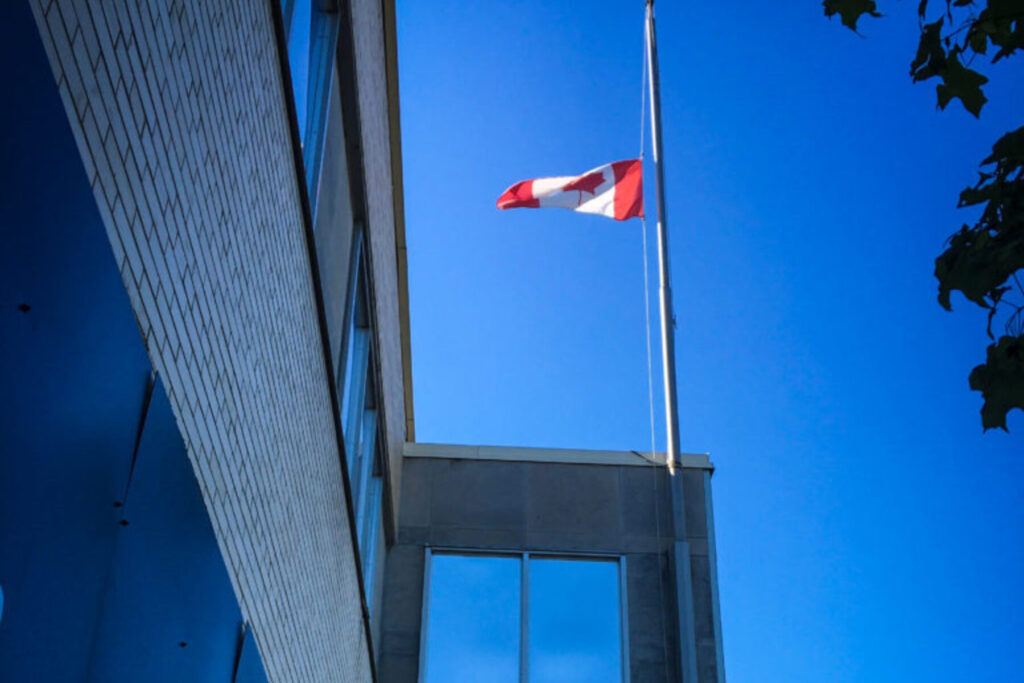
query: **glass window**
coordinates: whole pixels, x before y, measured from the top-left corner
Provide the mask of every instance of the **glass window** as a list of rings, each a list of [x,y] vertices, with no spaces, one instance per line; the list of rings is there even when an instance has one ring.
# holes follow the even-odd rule
[[[624,665],[623,561],[616,557],[571,557],[529,553],[509,555],[429,553],[421,668],[422,679],[428,683],[457,680],[492,681],[529,681],[533,683],[600,683],[628,680],[628,667]]]
[[[529,680],[535,683],[559,683],[569,681],[585,681],[596,683],[621,681],[621,657],[619,564],[615,561],[569,560],[546,559],[542,556],[532,556],[529,563]]]
[[[368,603],[371,607],[371,619],[375,619],[374,601],[377,572],[378,549],[380,542],[379,538],[383,515],[382,499],[383,483],[382,451],[377,447],[372,463],[372,472],[365,496],[365,512],[358,521],[362,554],[364,578]]]
[[[310,57],[312,30],[312,6],[310,0],[300,0],[294,4],[289,29],[288,50],[294,101],[299,125],[300,138],[304,143],[306,139]]]
[[[311,200],[315,203],[315,190],[319,173],[326,120],[326,113],[338,27],[338,14],[335,0],[284,0],[283,11],[287,26],[288,42],[287,46],[294,100],[306,174],[306,181]]]
[[[366,403],[366,393],[370,369],[371,325],[368,307],[367,286],[363,263],[362,239],[357,237],[353,252],[348,298],[350,302],[345,318],[346,329],[343,338],[344,349],[338,382],[341,388],[341,407],[346,453],[349,459],[349,475],[354,478],[355,455],[360,437],[364,411]]]
[[[368,303],[365,261],[361,252],[361,242],[356,243],[350,286],[350,305],[346,317],[343,358],[340,364],[341,410],[342,425],[350,486],[367,602],[371,607],[371,619],[375,619],[374,592],[378,569],[378,546],[383,514],[383,483],[384,467],[376,376],[371,319]]]
[[[430,561],[430,580],[427,610],[425,663],[423,680],[429,683],[447,683],[453,681],[477,681],[491,683],[515,683],[519,681],[520,609],[520,590],[521,560],[517,557],[475,556],[434,554]]]

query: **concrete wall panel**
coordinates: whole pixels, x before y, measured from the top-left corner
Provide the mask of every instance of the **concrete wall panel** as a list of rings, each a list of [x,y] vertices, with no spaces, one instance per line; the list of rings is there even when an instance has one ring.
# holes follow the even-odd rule
[[[678,664],[674,584],[667,551],[672,545],[673,533],[667,472],[664,468],[633,464],[571,464],[559,462],[498,460],[414,456],[405,458],[398,542],[389,555],[386,574],[380,663],[385,682],[416,681],[419,654],[424,554],[427,546],[471,550],[549,551],[620,554],[626,557],[629,647],[631,680],[635,683],[678,681]],[[689,539],[695,551],[691,561],[696,599],[700,682],[715,682],[715,637],[712,617],[707,531],[697,526],[704,521],[704,468],[685,469],[688,511],[693,508]]]
[[[523,501],[526,496],[526,472],[522,466],[516,463],[489,463],[489,467],[481,467],[473,461],[446,460],[441,462],[432,479],[431,514],[431,526],[496,529],[514,529],[522,527],[524,522]]]

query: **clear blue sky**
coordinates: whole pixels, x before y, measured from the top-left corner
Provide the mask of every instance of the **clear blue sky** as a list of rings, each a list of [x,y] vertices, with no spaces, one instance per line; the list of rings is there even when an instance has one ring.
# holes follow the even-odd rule
[[[819,3],[662,2],[658,9],[683,449],[710,453],[717,466],[714,483],[726,668],[731,683],[786,681],[1015,681],[1024,673],[1024,414],[1010,414],[1010,434],[980,431],[980,395],[967,389],[967,373],[985,354],[984,312],[956,298],[952,315],[938,307],[932,262],[949,234],[974,215],[954,209],[957,197],[998,135],[1024,122],[1024,57],[991,71],[990,101],[978,122],[957,104],[937,112],[933,83],[912,85],[906,73],[916,46],[916,3],[885,2],[886,19],[864,22],[861,38],[823,17]],[[649,447],[640,225],[556,210],[498,212],[493,202],[508,185],[524,178],[575,173],[638,153],[643,2],[469,3],[398,1],[399,51],[417,439],[421,441],[642,450]],[[652,175],[648,168],[648,207],[653,215]]]

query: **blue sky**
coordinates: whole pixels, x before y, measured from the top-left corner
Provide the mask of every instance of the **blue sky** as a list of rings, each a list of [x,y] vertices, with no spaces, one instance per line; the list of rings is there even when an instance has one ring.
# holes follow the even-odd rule
[[[977,121],[956,103],[939,112],[932,83],[912,85],[907,74],[916,45],[916,3],[886,3],[886,18],[862,23],[862,38],[823,17],[819,3],[664,3],[658,7],[668,205],[675,295],[682,445],[687,452],[709,452],[717,466],[714,488],[726,665],[729,681],[1016,681],[1024,663],[1024,414],[1010,414],[1010,434],[980,431],[980,395],[968,389],[966,376],[985,354],[984,312],[956,297],[952,315],[937,306],[933,264],[947,236],[973,215],[954,206],[997,136],[1022,122],[1024,57],[990,70],[989,103]],[[398,1],[398,27],[417,440],[421,441],[586,448],[647,449],[649,440],[640,224],[555,210],[498,212],[493,202],[508,185],[523,178],[577,173],[639,151],[643,3],[466,3]],[[654,211],[653,174],[647,168],[648,209]],[[658,402],[658,444],[664,442]]]

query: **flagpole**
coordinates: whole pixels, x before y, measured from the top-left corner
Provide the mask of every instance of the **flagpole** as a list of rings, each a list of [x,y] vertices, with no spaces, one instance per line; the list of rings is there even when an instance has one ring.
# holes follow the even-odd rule
[[[657,204],[657,230],[663,378],[665,397],[667,444],[667,458],[672,504],[674,535],[673,552],[679,640],[679,663],[681,679],[684,683],[697,683],[695,632],[689,545],[687,538],[682,463],[679,447],[678,407],[676,381],[674,335],[675,318],[673,312],[669,265],[669,252],[665,203],[663,150],[661,132],[660,84],[654,14],[654,0],[646,0],[646,38],[651,108],[651,121]]]
[[[651,121],[657,204],[657,236],[660,285],[659,292],[661,320],[662,358],[667,430],[667,463],[670,473],[674,473],[682,465],[679,450],[679,433],[675,368],[674,335],[674,316],[670,280],[667,223],[663,186],[664,177],[661,129],[659,72],[654,20],[653,0],[646,0],[646,28],[651,106]]]

